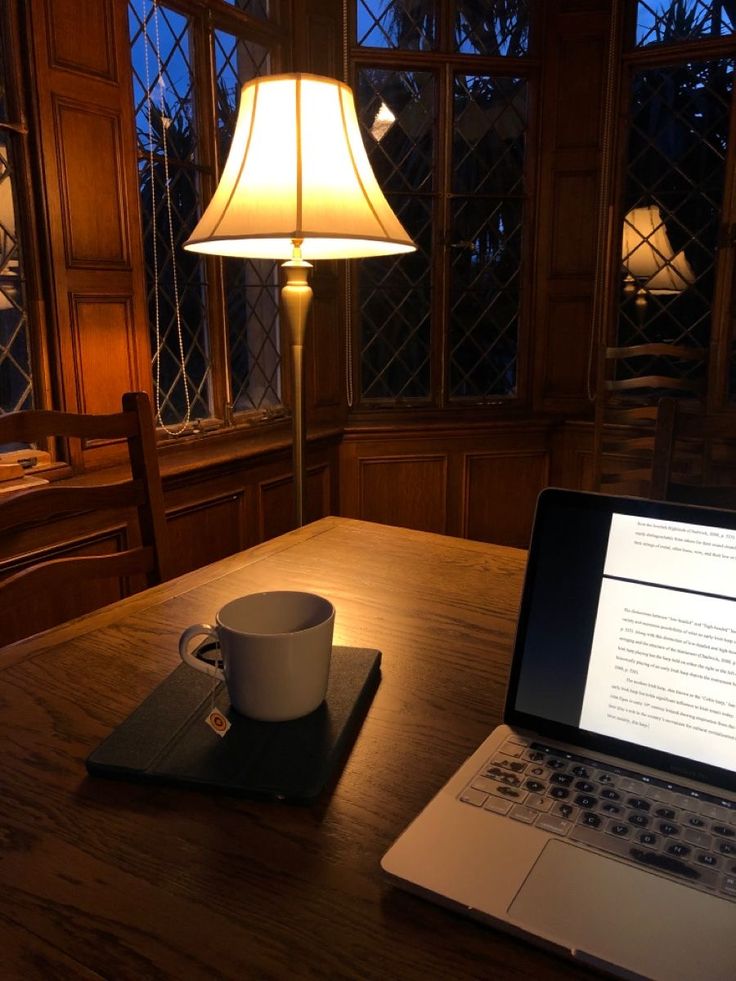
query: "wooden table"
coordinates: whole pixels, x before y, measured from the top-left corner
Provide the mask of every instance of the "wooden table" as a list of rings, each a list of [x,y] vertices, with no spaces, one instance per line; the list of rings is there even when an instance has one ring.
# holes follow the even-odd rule
[[[378,862],[390,843],[497,722],[501,713],[525,555],[513,549],[338,518],[326,519],[0,651],[0,979],[19,978],[358,978],[362,979],[571,978],[588,976],[584,970],[386,884]],[[307,588],[331,599],[337,608],[335,643],[382,650],[382,681],[343,772],[314,805],[250,801],[221,794],[87,777],[85,756],[178,665],[177,638],[186,624],[207,619],[229,598],[266,588]]]

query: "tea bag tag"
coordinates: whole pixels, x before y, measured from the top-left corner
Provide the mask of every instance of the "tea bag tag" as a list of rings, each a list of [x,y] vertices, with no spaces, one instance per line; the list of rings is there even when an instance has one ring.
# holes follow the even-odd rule
[[[205,721],[218,736],[222,737],[227,733],[231,726],[229,721],[217,708],[213,708],[207,716]]]

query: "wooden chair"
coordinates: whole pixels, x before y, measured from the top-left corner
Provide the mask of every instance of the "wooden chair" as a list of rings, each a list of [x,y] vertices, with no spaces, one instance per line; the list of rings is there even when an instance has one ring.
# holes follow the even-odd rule
[[[705,349],[666,343],[648,343],[624,347],[608,347],[603,351],[602,380],[596,402],[594,437],[594,486],[601,492],[646,497],[651,496],[655,442],[659,405],[662,397],[675,396],[684,401],[696,401],[702,390],[706,357]],[[678,362],[693,367],[689,373],[675,372],[672,365]]]
[[[656,432],[651,496],[658,499],[736,510],[736,418],[732,415],[706,415],[691,405],[683,404],[672,398],[663,398],[660,404]]]
[[[87,415],[41,410],[29,410],[0,416],[0,447],[10,444],[39,445],[53,438],[66,441],[67,458],[90,441],[127,441],[131,477],[115,482],[106,482],[104,469],[69,481],[51,482],[0,495],[0,540],[4,541],[0,572],[0,620],[3,625],[2,643],[36,631],[135,590],[135,586],[151,586],[169,577],[169,559],[163,498],[152,413],[147,395],[137,392],[123,395],[121,412],[107,415]],[[96,593],[96,580],[117,580],[104,586]],[[77,591],[74,602],[64,600],[65,593]]]

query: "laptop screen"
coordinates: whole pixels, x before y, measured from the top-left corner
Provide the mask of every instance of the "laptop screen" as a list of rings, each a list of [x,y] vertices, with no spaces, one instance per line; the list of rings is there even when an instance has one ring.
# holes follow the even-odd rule
[[[736,513],[569,491],[547,490],[540,495],[530,551],[505,717],[505,721],[712,783],[732,786],[736,763]]]

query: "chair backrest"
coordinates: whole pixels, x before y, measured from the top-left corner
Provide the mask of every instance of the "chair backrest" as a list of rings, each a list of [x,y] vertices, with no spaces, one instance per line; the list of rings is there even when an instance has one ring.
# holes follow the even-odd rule
[[[120,579],[120,596],[132,591],[131,584],[154,585],[169,577],[169,559],[163,496],[150,402],[145,393],[135,392],[123,395],[121,412],[104,415],[88,415],[42,410],[29,410],[0,416],[0,444],[35,444],[53,438],[79,441],[83,447],[90,441],[127,440],[131,477],[115,482],[105,482],[104,470],[81,478],[49,483],[0,494],[0,536],[7,542],[46,524],[94,512],[104,512],[99,519],[124,529],[119,550],[100,553],[97,547],[87,555],[73,539],[0,560],[0,622],[18,621],[18,609],[44,609],[41,600],[71,587],[86,592],[91,580]],[[27,634],[50,625],[41,615],[41,627],[32,624],[15,635]],[[10,638],[0,633],[0,644]],[[64,610],[63,599],[55,605]]]
[[[594,436],[594,487],[603,492],[647,497],[651,496],[656,433],[660,401],[665,397],[673,396],[683,400],[697,402],[703,386],[707,353],[705,349],[661,342],[604,348],[601,368],[602,375],[596,402]]]
[[[656,430],[652,487],[652,497],[685,503],[736,510],[736,418],[733,414],[707,415],[695,407],[671,398],[664,398],[661,402]]]

